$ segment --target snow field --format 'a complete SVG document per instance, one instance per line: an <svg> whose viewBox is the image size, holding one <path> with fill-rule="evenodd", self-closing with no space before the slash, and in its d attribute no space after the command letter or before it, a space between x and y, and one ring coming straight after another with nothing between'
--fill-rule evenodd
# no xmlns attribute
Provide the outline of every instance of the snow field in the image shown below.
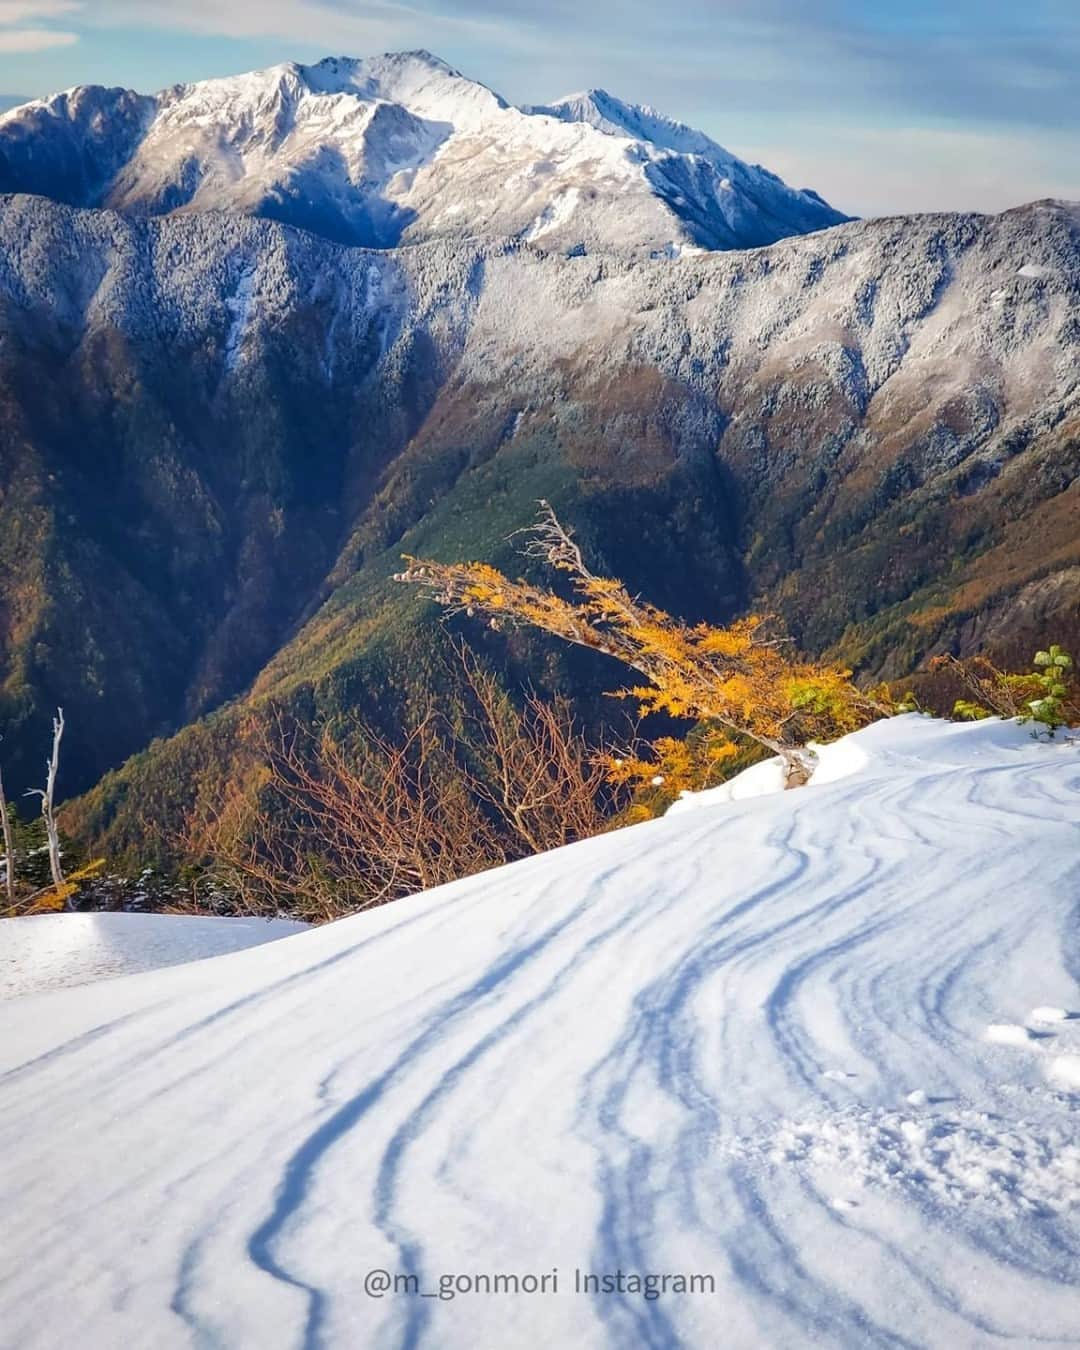
<svg viewBox="0 0 1080 1350"><path fill-rule="evenodd" d="M1080 1019L1036 1019L1036 1011L1077 1009L1080 763L1076 746L1036 744L1024 729L993 723L957 727L910 716L877 725L821 752L821 779L803 790L713 804L555 852L277 943L211 961L6 1002L0 1010L0 1122L6 1244L27 1255L7 1275L0 1320L13 1346L97 1345L424 1346L904 1346L1075 1345L1080 1324L1080 1158L1076 1124ZM715 1291L659 1296L573 1292L572 1271L707 1274ZM444 1275L557 1270L559 1293L422 1298ZM365 1293L371 1270L415 1280L417 1293ZM990 1026L1029 1029L1028 1040L987 1040Z"/></svg>

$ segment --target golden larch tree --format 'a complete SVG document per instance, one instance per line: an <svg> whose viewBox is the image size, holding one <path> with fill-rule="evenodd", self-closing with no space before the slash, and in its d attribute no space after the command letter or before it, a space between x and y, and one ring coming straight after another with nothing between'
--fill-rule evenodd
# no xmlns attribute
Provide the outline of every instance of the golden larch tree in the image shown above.
<svg viewBox="0 0 1080 1350"><path fill-rule="evenodd" d="M750 615L723 628L703 623L690 625L632 595L620 581L595 575L586 564L578 544L547 502L541 502L541 514L523 551L568 578L570 599L524 580L512 580L485 562L449 564L406 557L407 567L395 580L419 586L450 612L485 616L492 626L515 625L536 627L565 641L613 657L649 682L618 691L618 696L636 699L642 714L665 713L676 718L714 724L734 740L751 740L781 758L786 787L805 784L813 768L807 742L839 735L865 724L881 711L853 685L850 670L798 659L770 616Z"/></svg>

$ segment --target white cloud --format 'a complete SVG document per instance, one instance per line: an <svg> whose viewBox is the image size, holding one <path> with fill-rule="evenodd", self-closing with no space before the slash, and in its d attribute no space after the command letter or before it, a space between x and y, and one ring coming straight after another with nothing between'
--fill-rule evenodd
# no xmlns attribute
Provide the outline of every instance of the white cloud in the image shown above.
<svg viewBox="0 0 1080 1350"><path fill-rule="evenodd" d="M19 26L27 23L36 24L76 12L82 7L78 0L0 0L0 54L24 54L71 46L78 42L78 35L73 32L49 28Z"/></svg>
<svg viewBox="0 0 1080 1350"><path fill-rule="evenodd" d="M30 21L35 23L75 12L82 7L76 0L0 0L0 26L8 26Z"/></svg>
<svg viewBox="0 0 1080 1350"><path fill-rule="evenodd" d="M0 54L23 53L30 51L49 51L51 47L71 47L78 41L78 32L62 32L54 28L0 28Z"/></svg>
<svg viewBox="0 0 1080 1350"><path fill-rule="evenodd" d="M50 49L71 46L78 42L78 34L56 30L36 29L15 29L0 29L0 54L21 54L39 52Z"/></svg>

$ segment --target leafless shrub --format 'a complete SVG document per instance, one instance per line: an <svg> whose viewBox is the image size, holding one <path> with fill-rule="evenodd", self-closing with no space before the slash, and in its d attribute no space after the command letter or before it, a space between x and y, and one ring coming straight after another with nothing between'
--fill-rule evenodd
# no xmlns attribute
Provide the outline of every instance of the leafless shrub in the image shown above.
<svg viewBox="0 0 1080 1350"><path fill-rule="evenodd" d="M429 709L395 740L379 734L358 718L334 727L306 727L281 711L266 715L252 732L248 749L255 767L209 810L191 818L178 845L185 857L207 861L213 881L236 898L233 908L250 913L287 913L316 922L329 920L595 834L607 827L612 798L601 759L581 736L567 701L529 695L520 711L474 654L458 647L460 697L447 701L447 710Z"/></svg>

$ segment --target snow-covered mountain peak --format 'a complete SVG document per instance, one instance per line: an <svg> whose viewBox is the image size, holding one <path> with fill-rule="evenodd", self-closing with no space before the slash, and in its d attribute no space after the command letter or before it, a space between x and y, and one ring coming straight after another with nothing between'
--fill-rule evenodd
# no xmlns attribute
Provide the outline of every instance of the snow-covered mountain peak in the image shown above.
<svg viewBox="0 0 1080 1350"><path fill-rule="evenodd" d="M384 101L401 105L417 116L448 122L458 130L477 129L508 106L502 98L483 84L467 78L444 61L423 49L358 59L342 57L325 58L316 64L297 68L308 89L314 94L349 96L367 101Z"/></svg>
<svg viewBox="0 0 1080 1350"><path fill-rule="evenodd" d="M747 163L704 133L645 104L627 103L603 89L590 90L566 96L551 105L530 107L529 112L554 117L564 122L586 124L608 135L645 143L658 150L702 158L735 178L766 180L809 201L825 204L819 194L810 189L792 190L777 175L760 165Z"/></svg>
<svg viewBox="0 0 1080 1350"><path fill-rule="evenodd" d="M735 157L705 134L663 114L648 105L629 104L603 89L593 89L569 95L549 105L532 107L529 111L554 117L565 122L585 123L607 134L648 142L660 148L688 154L719 155L732 161Z"/></svg>
<svg viewBox="0 0 1080 1350"><path fill-rule="evenodd" d="M0 191L33 192L73 204L150 215L212 210L272 217L350 244L384 247L438 237L515 236L561 252L593 249L676 257L687 245L709 249L754 246L837 223L844 218L814 194L794 191L773 175L745 164L706 136L645 107L628 104L599 89L541 108L514 108L496 93L424 50L361 58L331 57L309 66L291 62L238 76L175 86L151 98L119 90L81 89L0 117Z"/></svg>

